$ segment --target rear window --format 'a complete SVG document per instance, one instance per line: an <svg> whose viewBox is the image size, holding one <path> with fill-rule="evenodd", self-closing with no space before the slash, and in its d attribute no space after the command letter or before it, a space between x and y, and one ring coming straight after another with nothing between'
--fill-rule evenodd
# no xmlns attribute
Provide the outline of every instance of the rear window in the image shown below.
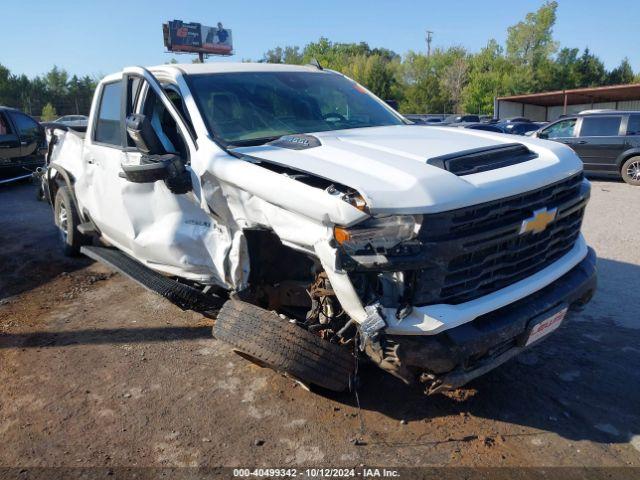
<svg viewBox="0 0 640 480"><path fill-rule="evenodd" d="M620 116L606 116L604 117L583 117L583 119L580 136L584 137L587 136L618 136L622 117Z"/></svg>
<svg viewBox="0 0 640 480"><path fill-rule="evenodd" d="M640 115L630 115L628 122L627 129L627 135L640 135Z"/></svg>
<svg viewBox="0 0 640 480"><path fill-rule="evenodd" d="M121 80L117 82L106 84L103 89L98 113L98 117L94 137L94 141L110 145L121 146L120 119L122 84Z"/></svg>

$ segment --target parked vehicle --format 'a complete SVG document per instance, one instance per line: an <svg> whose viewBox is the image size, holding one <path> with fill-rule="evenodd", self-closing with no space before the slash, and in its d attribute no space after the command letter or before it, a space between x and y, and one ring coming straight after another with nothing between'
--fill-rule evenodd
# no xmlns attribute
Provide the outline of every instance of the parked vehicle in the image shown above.
<svg viewBox="0 0 640 480"><path fill-rule="evenodd" d="M479 130L488 131L496 133L504 133L503 129L498 126L499 125L493 124L473 122L461 122L459 123L447 124L446 126L457 128L465 128L475 130Z"/></svg>
<svg viewBox="0 0 640 480"><path fill-rule="evenodd" d="M587 173L621 178L630 185L640 186L640 112L634 111L605 111L603 112L590 112L573 116L567 116L538 130L535 137L553 140L570 146L578 155L584 163L584 168Z"/></svg>
<svg viewBox="0 0 640 480"><path fill-rule="evenodd" d="M463 127L474 130L477 130L488 131L496 133L504 133L504 131L498 126L486 123L474 123L466 125Z"/></svg>
<svg viewBox="0 0 640 480"><path fill-rule="evenodd" d="M531 122L531 120L525 117L511 117L509 118L500 120L501 123L516 123Z"/></svg>
<svg viewBox="0 0 640 480"><path fill-rule="evenodd" d="M522 137L519 142L488 132L412 125L364 88L338 72L307 66L223 62L214 64L164 65L148 69L133 66L103 79L97 87L86 134L55 129L46 183L65 252L70 255L82 253L105 262L181 306L216 317L214 335L247 359L287 374L307 384L343 391L351 385L357 358L365 356L405 382L423 382L428 393L455 388L496 367L544 338L563 322L568 311L581 308L591 297L596 285L595 255L579 232L590 189L574 151L558 143Z"/></svg>
<svg viewBox="0 0 640 480"><path fill-rule="evenodd" d="M444 120L444 123L452 124L456 123L467 122L480 123L480 115L451 115Z"/></svg>
<svg viewBox="0 0 640 480"><path fill-rule="evenodd" d="M517 122L513 121L511 122L507 122L495 124L505 133L517 135L525 135L529 132L536 131L546 124L528 121L524 122Z"/></svg>
<svg viewBox="0 0 640 480"><path fill-rule="evenodd" d="M422 125L427 125L440 124L443 120L440 118L427 115L417 114L405 114L404 117L409 120L415 124Z"/></svg>
<svg viewBox="0 0 640 480"><path fill-rule="evenodd" d="M16 109L5 107L0 107L0 183L10 182L31 177L36 170L44 164L43 152L45 148L44 131L37 121L28 115Z"/></svg>
<svg viewBox="0 0 640 480"><path fill-rule="evenodd" d="M84 115L66 115L54 120L54 123L61 124L74 127L87 127L88 117Z"/></svg>

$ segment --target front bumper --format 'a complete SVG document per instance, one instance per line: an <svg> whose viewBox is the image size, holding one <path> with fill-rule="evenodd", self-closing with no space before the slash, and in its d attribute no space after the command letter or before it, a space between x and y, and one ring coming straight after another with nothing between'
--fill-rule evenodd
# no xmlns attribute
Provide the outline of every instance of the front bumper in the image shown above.
<svg viewBox="0 0 640 480"><path fill-rule="evenodd" d="M581 309L591 298L597 285L595 252L589 247L586 257L568 272L544 288L515 302L481 316L470 322L431 336L384 335L381 340L383 355L377 359L380 366L408 382L420 380L427 383L429 393L456 388L500 365L525 349L523 340L531 320L566 305L571 310Z"/></svg>

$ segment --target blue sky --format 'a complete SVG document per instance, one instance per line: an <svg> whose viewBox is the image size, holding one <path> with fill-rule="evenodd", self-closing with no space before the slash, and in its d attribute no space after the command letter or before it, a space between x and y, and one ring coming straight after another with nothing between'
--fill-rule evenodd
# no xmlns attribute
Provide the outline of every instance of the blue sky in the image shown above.
<svg viewBox="0 0 640 480"><path fill-rule="evenodd" d="M433 47L460 45L477 52L492 37L504 43L507 28L541 5L542 0L467 0L441 1L322 0L312 2L281 0L248 1L242 0L128 0L79 1L65 0L33 0L26 2L4 0L0 11L0 62L15 72L31 76L43 73L55 64L73 73L96 75L110 73L128 65L152 65L168 61L172 56L163 51L161 25L166 20L175 18L213 25L220 21L233 32L236 55L232 59L259 59L264 51L279 45L301 45L325 36L334 41L347 42L367 41L371 46L387 47L401 54L409 50L425 50L424 30L434 30ZM614 68L624 56L628 56L635 71L640 71L639 27L640 23L640 1L624 0L561 0L554 35L561 45L582 48L587 46L603 60L608 68ZM176 56L179 61L191 62L191 56Z"/></svg>

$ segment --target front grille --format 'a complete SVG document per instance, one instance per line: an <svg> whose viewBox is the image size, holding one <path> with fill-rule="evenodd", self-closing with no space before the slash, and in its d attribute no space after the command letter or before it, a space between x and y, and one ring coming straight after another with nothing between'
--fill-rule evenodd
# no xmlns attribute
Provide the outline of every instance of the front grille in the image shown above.
<svg viewBox="0 0 640 480"><path fill-rule="evenodd" d="M582 173L568 179L539 189L515 196L443 213L425 215L419 237L424 249L429 252L429 265L415 272L414 290L412 294L413 305L427 305L439 303L458 304L489 294L534 274L543 269L570 251L578 238L585 208L589 195L588 185L584 183ZM519 234L523 220L530 218L535 210L558 208L556 219L542 232Z"/></svg>

